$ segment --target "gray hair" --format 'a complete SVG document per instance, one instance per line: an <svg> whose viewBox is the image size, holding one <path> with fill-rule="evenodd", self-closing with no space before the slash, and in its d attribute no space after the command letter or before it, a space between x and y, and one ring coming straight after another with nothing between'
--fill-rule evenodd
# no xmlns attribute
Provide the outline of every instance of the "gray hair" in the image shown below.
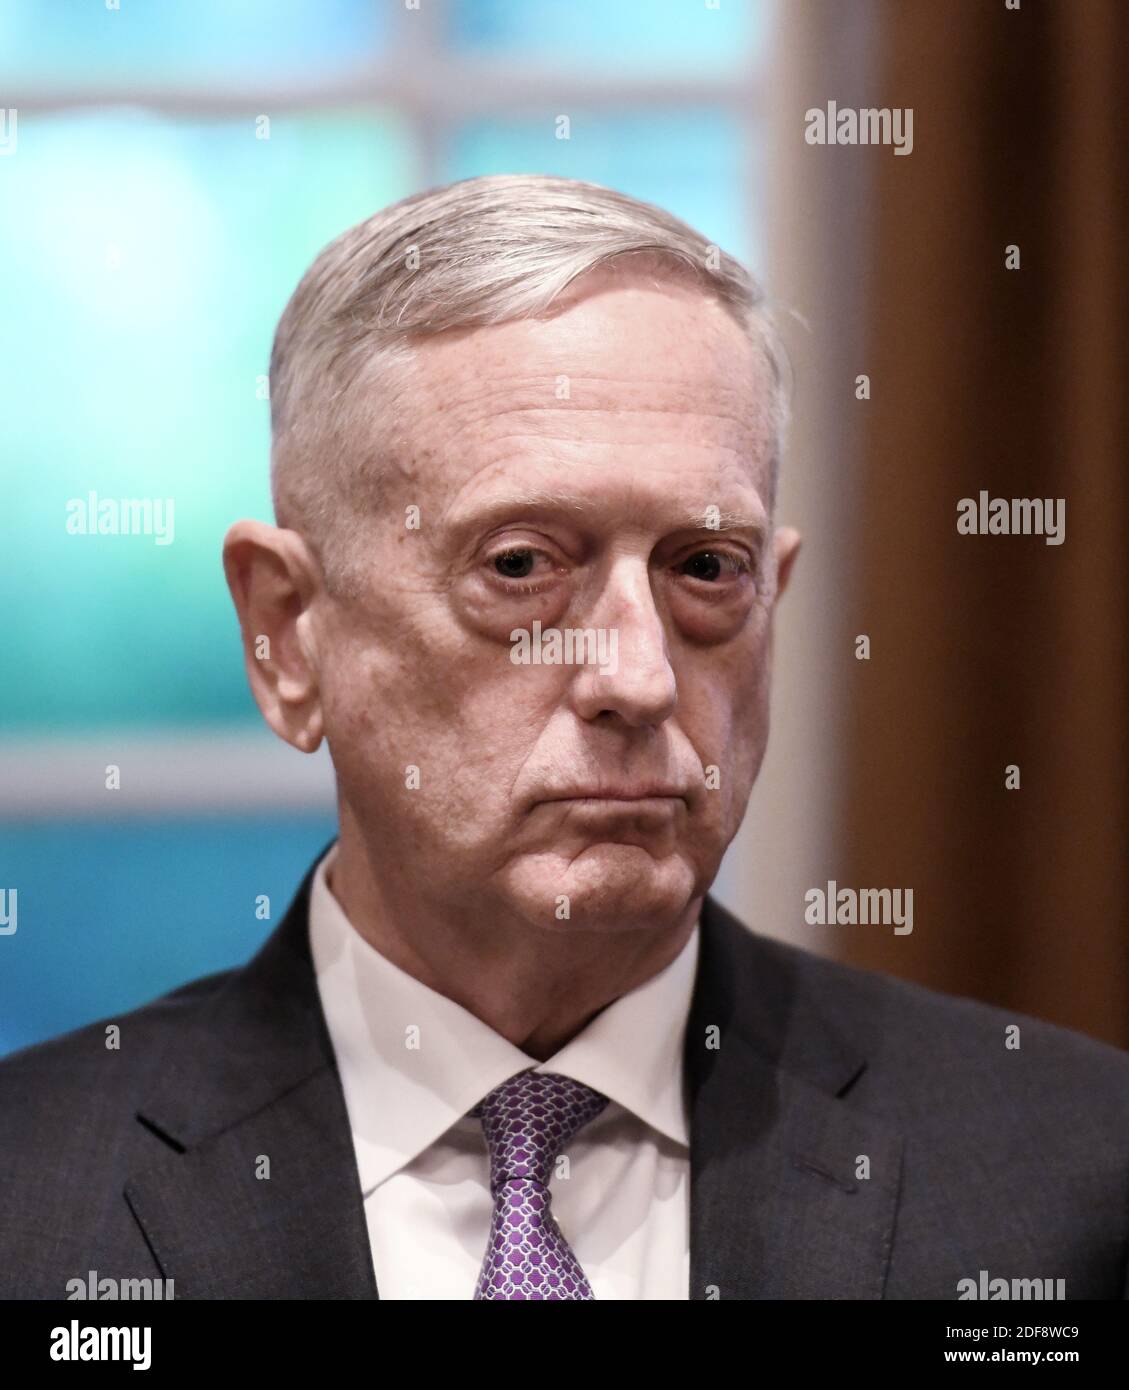
<svg viewBox="0 0 1129 1390"><path fill-rule="evenodd" d="M599 185L541 174L474 177L403 199L344 232L323 250L305 274L283 312L275 334L270 365L272 495L278 524L300 530L318 554L331 587L344 591L354 586L350 559L375 487L372 441L363 427L379 423L386 446L403 420L398 392L380 389L397 369L411 363L413 341L450 329L485 326L542 315L576 278L621 258L643 255L667 276L687 278L721 303L764 354L772 373L773 495L787 420L787 363L762 291L741 264L667 211Z"/></svg>

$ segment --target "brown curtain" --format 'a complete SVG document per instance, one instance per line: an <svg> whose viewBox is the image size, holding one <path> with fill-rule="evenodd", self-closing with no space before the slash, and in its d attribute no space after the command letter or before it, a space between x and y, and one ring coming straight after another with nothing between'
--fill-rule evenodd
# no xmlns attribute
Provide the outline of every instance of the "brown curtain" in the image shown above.
<svg viewBox="0 0 1129 1390"><path fill-rule="evenodd" d="M1129 9L1118 0L1024 0L1016 12L997 0L896 3L878 3L876 106L914 108L914 147L909 157L873 148L873 237L866 295L872 399L854 408L865 412L854 599L842 616L846 651L857 632L870 635L871 660L848 660L851 708L838 880L846 886L914 888L914 931L907 937L866 925L836 929L840 956L954 993L967 994L1129 1047L1129 794L1125 733L1129 699L1129 429L1129 287L1126 283L1127 125L1124 116ZM1036 535L963 536L956 533L957 501L984 491L998 498L1066 498L1065 543L1054 547ZM1020 768L1020 790L1004 788L1009 763ZM1020 269L1004 268L1008 245L1019 247Z"/></svg>

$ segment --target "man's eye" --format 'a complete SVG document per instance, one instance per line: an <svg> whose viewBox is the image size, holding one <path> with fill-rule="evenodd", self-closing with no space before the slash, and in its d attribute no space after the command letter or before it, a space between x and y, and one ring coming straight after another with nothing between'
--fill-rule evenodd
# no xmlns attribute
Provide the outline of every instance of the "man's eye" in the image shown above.
<svg viewBox="0 0 1129 1390"><path fill-rule="evenodd" d="M746 572L748 567L740 557L724 552L705 550L692 555L678 567L679 571L693 578L709 582L715 582L719 579L728 576L736 577Z"/></svg>
<svg viewBox="0 0 1129 1390"><path fill-rule="evenodd" d="M518 548L503 552L494 557L493 562L496 572L503 577L511 579L522 579L528 577L533 570L536 552L530 548Z"/></svg>

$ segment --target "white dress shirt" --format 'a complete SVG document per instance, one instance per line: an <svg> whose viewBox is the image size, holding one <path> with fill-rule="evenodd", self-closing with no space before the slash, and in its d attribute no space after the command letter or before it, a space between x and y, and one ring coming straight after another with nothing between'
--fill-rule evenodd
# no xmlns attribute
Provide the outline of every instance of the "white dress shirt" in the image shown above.
<svg viewBox="0 0 1129 1390"><path fill-rule="evenodd" d="M569 1178L550 1177L552 1209L598 1299L688 1299L689 1286L689 1125L683 1085L683 1042L696 970L699 927L667 968L608 1006L548 1060L540 1064L468 1011L391 963L355 931L328 885L327 872L337 852L336 843L318 865L310 893L309 930L318 988L339 1069L355 1148L376 1282L381 1299L472 1299L485 1252L493 1210L488 1153L480 1120L467 1114L495 1086L528 1067L567 1075L609 1096L609 1104L568 1145Z"/></svg>

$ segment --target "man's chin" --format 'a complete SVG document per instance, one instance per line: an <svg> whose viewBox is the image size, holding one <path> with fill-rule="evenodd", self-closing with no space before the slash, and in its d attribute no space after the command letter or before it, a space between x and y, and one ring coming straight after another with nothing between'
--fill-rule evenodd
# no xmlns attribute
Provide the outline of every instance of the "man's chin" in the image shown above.
<svg viewBox="0 0 1129 1390"><path fill-rule="evenodd" d="M677 854L656 860L648 851L636 845L604 842L586 848L573 859L558 853L527 856L511 866L503 888L516 913L532 923L558 930L621 931L654 929L675 924L701 890L691 865Z"/></svg>

